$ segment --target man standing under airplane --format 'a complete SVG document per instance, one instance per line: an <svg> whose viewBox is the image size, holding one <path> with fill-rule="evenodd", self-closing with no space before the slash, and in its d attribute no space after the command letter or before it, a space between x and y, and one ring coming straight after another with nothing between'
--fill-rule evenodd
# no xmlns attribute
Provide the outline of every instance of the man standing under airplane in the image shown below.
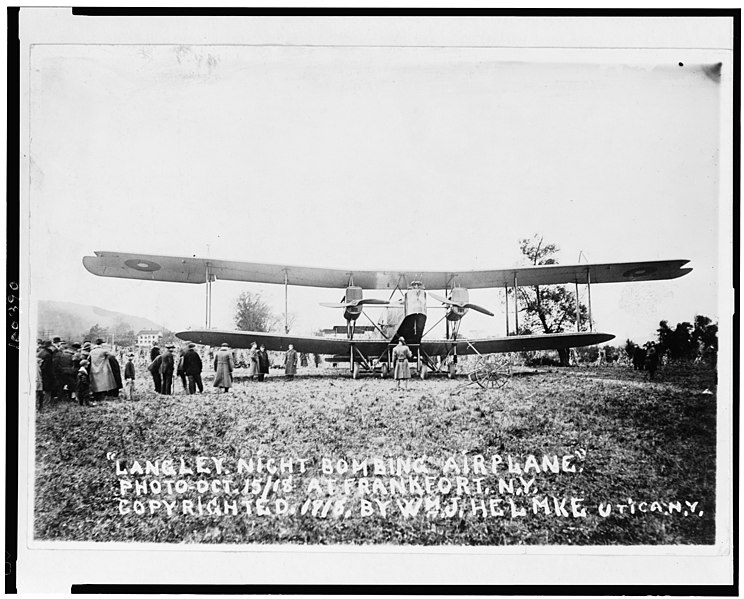
<svg viewBox="0 0 744 599"><path fill-rule="evenodd" d="M175 346L169 343L161 355L160 372L162 380L162 394L168 395L172 394L172 388L174 369L174 358L172 351Z"/></svg>
<svg viewBox="0 0 744 599"><path fill-rule="evenodd" d="M188 394L195 394L197 386L200 394L203 392L203 385L201 377L202 367L203 369L202 361L199 355L195 350L195 343L189 343L188 348L183 356L183 371L188 380Z"/></svg>

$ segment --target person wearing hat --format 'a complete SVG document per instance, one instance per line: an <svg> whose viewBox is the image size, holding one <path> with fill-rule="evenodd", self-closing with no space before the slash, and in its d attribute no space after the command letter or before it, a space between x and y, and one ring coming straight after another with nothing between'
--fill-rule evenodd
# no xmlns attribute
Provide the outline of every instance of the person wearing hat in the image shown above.
<svg viewBox="0 0 744 599"><path fill-rule="evenodd" d="M161 395L162 389L162 379L160 373L160 368L162 360L162 356L158 347L158 351L154 358L149 365L148 369L151 374L153 380L155 392Z"/></svg>
<svg viewBox="0 0 744 599"><path fill-rule="evenodd" d="M270 366L270 359L265 347L266 346L262 344L257 354L258 366L258 381L264 381L266 376L269 374Z"/></svg>
<svg viewBox="0 0 744 599"><path fill-rule="evenodd" d="M38 412L43 412L44 404L51 405L52 397L55 388L54 369L53 361L52 342L48 340L42 342L42 348L37 354L38 371L41 382L41 393L39 396Z"/></svg>
<svg viewBox="0 0 744 599"><path fill-rule="evenodd" d="M110 352L108 358L109 364L111 368L115 383L115 387L108 391L106 396L119 398L119 390L124 388L121 372L121 368L113 350L107 345L106 348Z"/></svg>
<svg viewBox="0 0 744 599"><path fill-rule="evenodd" d="M252 342L249 352L249 356L248 375L250 381L255 377L257 378L259 373L258 352L257 342Z"/></svg>
<svg viewBox="0 0 744 599"><path fill-rule="evenodd" d="M91 349L89 358L90 366L90 389L94 397L98 399L102 398L112 390L117 389L117 385L109 358L110 353L103 345L103 339L97 339L95 346Z"/></svg>
<svg viewBox="0 0 744 599"><path fill-rule="evenodd" d="M90 358L91 346L90 342L84 342L80 351L80 353L81 359L85 359L86 360L90 363Z"/></svg>
<svg viewBox="0 0 744 599"><path fill-rule="evenodd" d="M80 367L80 363L83 358L81 351L81 344L77 342L73 342L70 346L72 353L72 376L73 390L72 395L73 401L77 399L76 394L76 390L77 382L76 384L77 373Z"/></svg>
<svg viewBox="0 0 744 599"><path fill-rule="evenodd" d="M150 360L151 362L155 360L160 354L161 353L160 349L158 345L158 341L156 340L157 341L153 341L151 350L150 351Z"/></svg>
<svg viewBox="0 0 744 599"><path fill-rule="evenodd" d="M179 348L179 353L176 370L176 374L179 378L181 380L183 393L188 393L187 380L183 365L183 361L186 350L184 347Z"/></svg>
<svg viewBox="0 0 744 599"><path fill-rule="evenodd" d="M79 363L82 358L81 353L82 347L80 343L76 342L71 344L71 348L73 353L73 365L76 374L79 367Z"/></svg>
<svg viewBox="0 0 744 599"><path fill-rule="evenodd" d="M215 376L213 386L220 388L227 392L232 385L232 372L235 366L233 356L227 343L223 343L221 347L216 353L214 361Z"/></svg>
<svg viewBox="0 0 744 599"><path fill-rule="evenodd" d="M407 390L408 381L411 377L408 360L412 358L412 353L405 343L405 339L401 336L398 341L398 345L392 350L392 357L394 364L394 378L397 382L397 388L400 388L401 380L405 381L405 387Z"/></svg>
<svg viewBox="0 0 744 599"><path fill-rule="evenodd" d="M285 375L288 379L292 379L296 375L297 369L297 352L294 348L292 344L289 344L288 349L285 355Z"/></svg>
<svg viewBox="0 0 744 599"><path fill-rule="evenodd" d="M53 362L55 374L56 388L58 399L64 398L71 399L75 392L76 380L76 372L73 366L73 362L74 352L68 347L66 342L61 340L58 345L58 349L53 356Z"/></svg>
<svg viewBox="0 0 744 599"><path fill-rule="evenodd" d="M174 375L174 357L172 352L175 346L169 342L161 354L161 360L159 369L162 380L162 385L161 390L162 394L168 395L172 395L172 386Z"/></svg>
<svg viewBox="0 0 744 599"><path fill-rule="evenodd" d="M135 367L133 362L134 354L130 352L127 357L127 361L125 365L124 373L125 383L125 395L128 400L133 400L135 373Z"/></svg>
<svg viewBox="0 0 744 599"><path fill-rule="evenodd" d="M197 386L200 394L203 392L203 383L201 378L201 374L203 366L201 358L195 349L195 343L189 343L187 349L184 354L182 359L183 371L188 380L188 393L193 395L196 391Z"/></svg>
<svg viewBox="0 0 744 599"><path fill-rule="evenodd" d="M90 362L84 359L79 362L81 363L77 372L76 387L76 394L78 402L80 406L91 406L90 399L90 380L88 370Z"/></svg>

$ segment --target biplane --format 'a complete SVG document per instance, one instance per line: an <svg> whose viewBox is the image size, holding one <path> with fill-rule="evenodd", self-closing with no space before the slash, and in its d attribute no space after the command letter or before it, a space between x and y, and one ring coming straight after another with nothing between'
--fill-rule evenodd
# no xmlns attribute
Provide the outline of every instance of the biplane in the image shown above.
<svg viewBox="0 0 744 599"><path fill-rule="evenodd" d="M433 372L456 376L457 355L560 349L598 344L613 339L614 335L594 331L591 310L591 284L647 281L679 278L693 269L683 267L689 260L676 260L618 263L534 266L495 270L433 271L429 272L348 270L266 264L203 258L148 255L97 251L94 256L84 256L85 269L98 276L206 285L205 329L177 332L176 336L185 341L214 346L226 343L233 348L247 348L254 342L265 345L267 350L285 351L291 343L298 352L326 355L329 362L348 362L353 379L365 372L381 372L384 377L389 371L392 349L401 336L412 351L421 377ZM290 335L286 325L284 333L216 330L211 328L211 286L217 279L284 285L286 316L287 286L291 285L339 289L344 294L340 302L322 304L330 308L342 309L346 324L345 335L336 338ZM509 291L522 286L576 284L577 312L579 317L578 285L587 285L589 331L580 331L580 318L577 318L577 331L534 335L518 335L519 307L518 294L514 293L514 334L509 331ZM470 309L492 316L492 312L469 301L469 289L504 288L507 300L505 337L466 339L459 335L460 322ZM429 339L426 328L429 299L441 304L446 331L444 339ZM373 324L374 337L356 334L356 322L363 315ZM385 290L391 292L388 299L364 298L364 290ZM383 312L376 323L365 312L366 307L380 308ZM431 290L443 290L442 296Z"/></svg>

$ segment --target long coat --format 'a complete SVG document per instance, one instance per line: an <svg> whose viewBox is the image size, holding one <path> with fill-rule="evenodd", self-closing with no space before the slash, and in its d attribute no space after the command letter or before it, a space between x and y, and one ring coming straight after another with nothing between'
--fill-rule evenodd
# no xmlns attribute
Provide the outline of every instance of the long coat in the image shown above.
<svg viewBox="0 0 744 599"><path fill-rule="evenodd" d="M255 348L251 348L249 351L249 356L248 375L253 376L259 373L258 356L258 350Z"/></svg>
<svg viewBox="0 0 744 599"><path fill-rule="evenodd" d="M174 355L170 352L165 352L161 354L160 371L161 375L167 376L168 375L172 376L174 369Z"/></svg>
<svg viewBox="0 0 744 599"><path fill-rule="evenodd" d="M115 383L115 388L111 390L111 394L115 397L118 393L118 390L123 388L121 373L121 369L118 361L112 353L109 357L109 363L111 368Z"/></svg>
<svg viewBox="0 0 744 599"><path fill-rule="evenodd" d="M98 345L91 350L89 358L90 360L90 390L95 393L108 391L117 388L116 383L111 365L108 358L109 352Z"/></svg>
<svg viewBox="0 0 744 599"><path fill-rule="evenodd" d="M182 367L185 375L190 376L195 376L201 374L203 368L201 359L198 353L193 348L189 348L184 354Z"/></svg>
<svg viewBox="0 0 744 599"><path fill-rule="evenodd" d="M40 377L43 391L53 391L55 387L55 381L53 361L53 356L51 351L47 349L42 349L37 353L37 357L41 362L39 370L40 370Z"/></svg>
<svg viewBox="0 0 744 599"><path fill-rule="evenodd" d="M399 345L394 348L392 352L394 364L394 379L406 379L411 378L410 369L408 361L412 356L410 349L405 345Z"/></svg>
<svg viewBox="0 0 744 599"><path fill-rule="evenodd" d="M232 378L231 374L234 368L234 361L232 353L229 349L221 348L216 354L214 363L215 375L213 386L215 387L230 388L232 385Z"/></svg>
<svg viewBox="0 0 744 599"><path fill-rule="evenodd" d="M297 350L291 349L287 350L285 358L285 375L295 375L297 371Z"/></svg>
<svg viewBox="0 0 744 599"><path fill-rule="evenodd" d="M258 359L259 373L264 374L268 374L270 367L270 362L268 354L266 351L259 350L257 356Z"/></svg>

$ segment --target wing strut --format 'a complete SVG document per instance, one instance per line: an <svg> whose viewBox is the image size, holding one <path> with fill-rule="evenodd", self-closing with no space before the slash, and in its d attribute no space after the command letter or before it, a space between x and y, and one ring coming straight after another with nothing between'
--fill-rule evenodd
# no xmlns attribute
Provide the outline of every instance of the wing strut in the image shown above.
<svg viewBox="0 0 744 599"><path fill-rule="evenodd" d="M212 283L215 278L211 271L211 263L207 261L205 274L206 286L205 313L205 325L207 329L211 329L211 318L212 296Z"/></svg>
<svg viewBox="0 0 744 599"><path fill-rule="evenodd" d="M590 269L587 269L587 278L588 300L588 308L589 328L593 333L593 324L591 304L591 278Z"/></svg>
<svg viewBox="0 0 744 599"><path fill-rule="evenodd" d="M284 275L285 297L285 334L289 334L288 317L288 275L286 267L284 270Z"/></svg>
<svg viewBox="0 0 744 599"><path fill-rule="evenodd" d="M576 290L576 300L575 304L576 318L576 331L580 333L581 322L580 307L579 294L578 279L575 284Z"/></svg>
<svg viewBox="0 0 744 599"><path fill-rule="evenodd" d="M385 334L379 326L363 311L361 312L380 333L384 339L389 341L388 337Z"/></svg>
<svg viewBox="0 0 744 599"><path fill-rule="evenodd" d="M422 334L422 338L424 337L443 320L446 318L446 312L445 315L441 318L433 325L426 331ZM447 327L447 338L449 338L449 327Z"/></svg>
<svg viewBox="0 0 744 599"><path fill-rule="evenodd" d="M516 271L515 270L514 277L515 301L515 334L519 336L518 315L518 280Z"/></svg>
<svg viewBox="0 0 744 599"><path fill-rule="evenodd" d="M509 317L508 294L508 285L506 284L504 285L505 293L505 306L506 336L509 336Z"/></svg>

